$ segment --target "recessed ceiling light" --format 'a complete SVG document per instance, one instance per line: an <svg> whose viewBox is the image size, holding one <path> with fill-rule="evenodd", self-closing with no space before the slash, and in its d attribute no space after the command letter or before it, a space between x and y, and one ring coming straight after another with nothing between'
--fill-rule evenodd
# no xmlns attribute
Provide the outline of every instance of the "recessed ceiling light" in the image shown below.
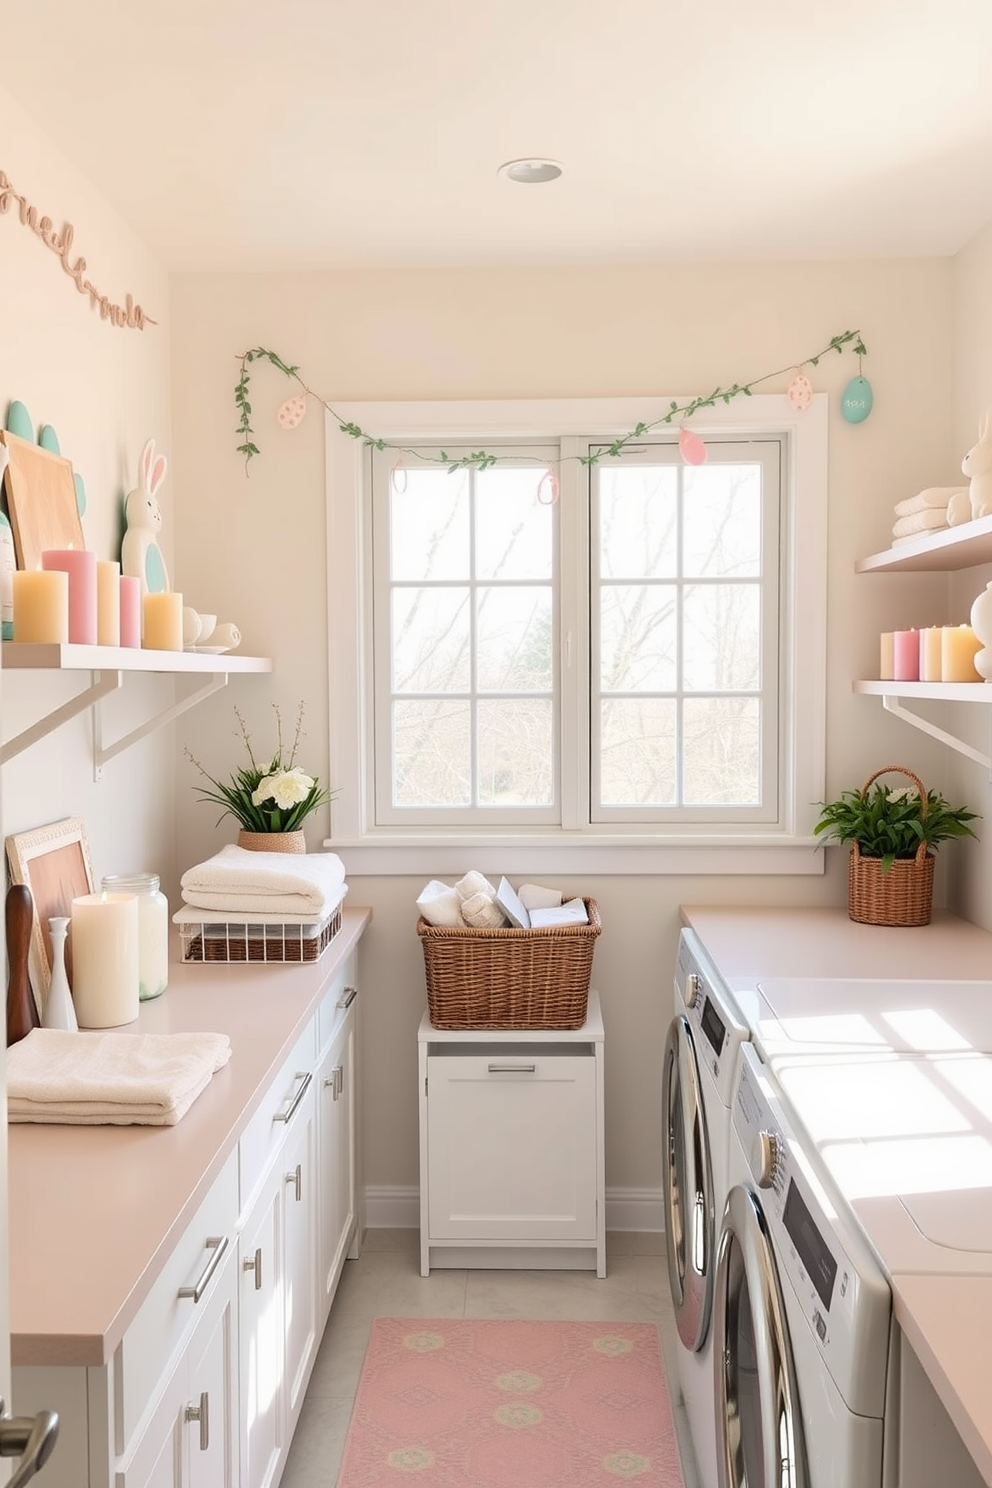
<svg viewBox="0 0 992 1488"><path fill-rule="evenodd" d="M544 183L554 180L562 175L562 167L552 160L536 158L526 158L507 162L499 167L499 174L515 182L522 183Z"/></svg>

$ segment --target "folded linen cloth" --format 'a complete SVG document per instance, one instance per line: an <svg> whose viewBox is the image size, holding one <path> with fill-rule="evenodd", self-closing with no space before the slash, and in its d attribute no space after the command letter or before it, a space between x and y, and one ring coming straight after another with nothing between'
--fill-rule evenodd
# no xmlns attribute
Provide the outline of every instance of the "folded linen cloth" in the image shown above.
<svg viewBox="0 0 992 1488"><path fill-rule="evenodd" d="M464 924L461 909L462 902L459 893L455 888L437 880L431 880L423 889L416 902L419 912L428 923L439 928L461 928Z"/></svg>
<svg viewBox="0 0 992 1488"><path fill-rule="evenodd" d="M228 1035L212 1033L132 1034L114 1031L66 1032L61 1030L35 1029L7 1050L8 1119L11 1123L142 1125L174 1125L180 1120L213 1076L232 1056Z"/></svg>
<svg viewBox="0 0 992 1488"><path fill-rule="evenodd" d="M896 521L893 527L893 535L897 537L911 536L927 531L940 529L949 526L946 507L939 509L932 509L921 511L909 516L901 517Z"/></svg>
<svg viewBox="0 0 992 1488"><path fill-rule="evenodd" d="M234 911L256 910L269 915L282 912L319 915L338 902L345 875L344 864L335 853L323 853L298 855L249 851L230 843L209 859L186 870L181 879L182 900L196 907Z"/></svg>
<svg viewBox="0 0 992 1488"><path fill-rule="evenodd" d="M929 509L946 509L952 497L963 487L935 487L924 489L915 496L898 502L894 509L896 518L910 516Z"/></svg>

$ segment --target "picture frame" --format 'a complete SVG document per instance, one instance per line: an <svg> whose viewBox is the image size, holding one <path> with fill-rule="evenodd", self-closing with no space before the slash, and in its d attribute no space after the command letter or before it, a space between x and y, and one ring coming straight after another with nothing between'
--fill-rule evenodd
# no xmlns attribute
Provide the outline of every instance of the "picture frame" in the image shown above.
<svg viewBox="0 0 992 1488"><path fill-rule="evenodd" d="M81 818L67 818L44 826L7 836L5 842L11 882L28 886L33 901L31 934L29 948L29 977L38 1013L42 1017L50 983L53 953L48 918L58 916L70 917L72 898L95 892L93 871L85 824ZM71 935L66 945L66 967L71 987Z"/></svg>

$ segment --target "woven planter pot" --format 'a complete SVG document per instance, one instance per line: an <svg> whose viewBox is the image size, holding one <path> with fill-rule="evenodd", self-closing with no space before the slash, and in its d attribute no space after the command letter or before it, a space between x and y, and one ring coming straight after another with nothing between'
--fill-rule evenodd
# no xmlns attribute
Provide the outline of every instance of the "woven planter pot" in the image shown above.
<svg viewBox="0 0 992 1488"><path fill-rule="evenodd" d="M887 873L882 871L882 859L862 856L856 843L852 846L849 863L848 906L849 917L856 922L887 926L921 926L929 924L931 919L934 858L921 842L914 859L896 859Z"/></svg>
<svg viewBox="0 0 992 1488"><path fill-rule="evenodd" d="M249 851L270 852L293 854L306 854L305 833L303 829L289 832L278 832L262 833L240 829L238 836L238 846Z"/></svg>

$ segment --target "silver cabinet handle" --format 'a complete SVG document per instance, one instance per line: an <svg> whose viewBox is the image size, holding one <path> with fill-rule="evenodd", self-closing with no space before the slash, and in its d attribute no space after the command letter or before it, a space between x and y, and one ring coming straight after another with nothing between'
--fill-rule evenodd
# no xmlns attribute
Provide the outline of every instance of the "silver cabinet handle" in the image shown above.
<svg viewBox="0 0 992 1488"><path fill-rule="evenodd" d="M298 1203L302 1198L302 1164L297 1164L294 1172L289 1172L285 1174L285 1180L287 1184L293 1184L295 1187L295 1198Z"/></svg>
<svg viewBox="0 0 992 1488"><path fill-rule="evenodd" d="M0 1397L0 1457L21 1457L20 1465L9 1480L8 1488L21 1488L48 1462L58 1437L59 1419L57 1412L45 1410L28 1417L11 1417L4 1414L4 1401Z"/></svg>
<svg viewBox="0 0 992 1488"><path fill-rule="evenodd" d="M254 1271L254 1287L256 1291L261 1290L262 1286L262 1250L259 1246L255 1252L253 1258L246 1258L243 1262L243 1269L246 1271Z"/></svg>
<svg viewBox="0 0 992 1488"><path fill-rule="evenodd" d="M345 986L341 997L338 1001L337 1006L340 1009L346 1009L351 1006L358 994L358 988L354 986Z"/></svg>
<svg viewBox="0 0 992 1488"><path fill-rule="evenodd" d="M206 1452L209 1448L209 1392L201 1392L198 1406L189 1405L185 1406L185 1422L195 1421L199 1421L199 1448L201 1452Z"/></svg>
<svg viewBox="0 0 992 1488"><path fill-rule="evenodd" d="M198 1281L191 1287L181 1287L178 1292L179 1298L189 1298L193 1300L194 1304L200 1301L229 1244L228 1237L209 1237L206 1241L206 1245L212 1252Z"/></svg>
<svg viewBox="0 0 992 1488"><path fill-rule="evenodd" d="M295 1078L301 1080L302 1083L293 1098L288 1110L284 1113L277 1113L273 1119L280 1122L289 1122L298 1108L312 1081L312 1072L301 1072L297 1071Z"/></svg>
<svg viewBox="0 0 992 1488"><path fill-rule="evenodd" d="M338 1065L333 1068L330 1076L324 1079L324 1086L331 1089L333 1101L337 1101L340 1096L343 1092L343 1066Z"/></svg>
<svg viewBox="0 0 992 1488"><path fill-rule="evenodd" d="M528 1064L522 1063L490 1063L488 1066L488 1073L535 1073L537 1066L533 1063Z"/></svg>

